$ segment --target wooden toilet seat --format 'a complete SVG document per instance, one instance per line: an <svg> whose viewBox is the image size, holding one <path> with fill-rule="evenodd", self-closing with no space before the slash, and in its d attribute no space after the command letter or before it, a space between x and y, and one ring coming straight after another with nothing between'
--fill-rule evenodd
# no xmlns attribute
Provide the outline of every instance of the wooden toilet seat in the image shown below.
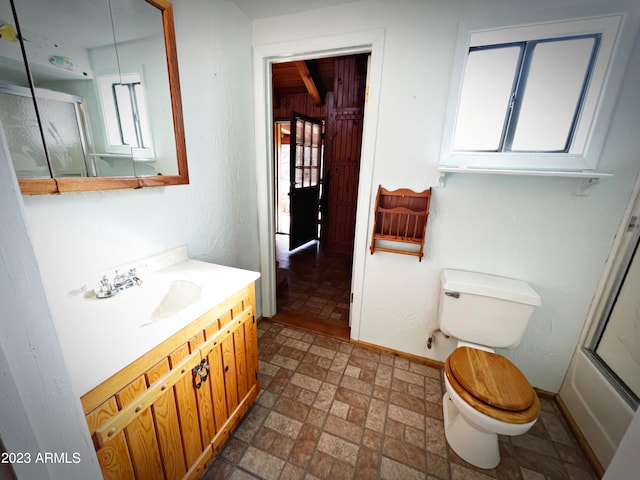
<svg viewBox="0 0 640 480"><path fill-rule="evenodd" d="M467 403L480 412L503 422L517 424L529 423L538 417L540 405L537 395L520 370L506 358L497 354L467 347L459 347L447 359L445 363L445 373L452 387Z"/></svg>

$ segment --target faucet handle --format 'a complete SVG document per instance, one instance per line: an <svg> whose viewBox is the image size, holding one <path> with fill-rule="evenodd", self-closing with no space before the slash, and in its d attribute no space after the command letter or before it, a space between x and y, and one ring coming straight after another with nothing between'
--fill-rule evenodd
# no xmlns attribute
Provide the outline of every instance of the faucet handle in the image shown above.
<svg viewBox="0 0 640 480"><path fill-rule="evenodd" d="M119 272L118 270L115 270L115 273L113 281L114 286L118 287L119 286L123 284L127 279L127 277Z"/></svg>
<svg viewBox="0 0 640 480"><path fill-rule="evenodd" d="M103 276L100 281L100 292L106 293L110 291L112 287L110 282L106 275L103 275Z"/></svg>
<svg viewBox="0 0 640 480"><path fill-rule="evenodd" d="M142 284L142 280L138 277L137 270L136 268L131 268L128 273L128 278L132 280L134 284L138 286Z"/></svg>

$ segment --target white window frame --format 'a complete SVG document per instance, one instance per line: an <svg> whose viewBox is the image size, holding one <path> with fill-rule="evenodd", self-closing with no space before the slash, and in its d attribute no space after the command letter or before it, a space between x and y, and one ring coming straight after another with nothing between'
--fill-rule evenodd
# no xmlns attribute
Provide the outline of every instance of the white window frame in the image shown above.
<svg viewBox="0 0 640 480"><path fill-rule="evenodd" d="M114 84L121 83L139 83L144 86L141 73L130 73L126 74L102 75L97 77L97 81L100 99L102 108L105 127L105 133L106 151L109 153L148 159L154 158L153 139L152 141L151 130L148 120L146 121L146 134L144 135L150 143L149 147L143 148L133 148L120 142L115 142L111 140L114 138L120 138L121 134L119 125L117 109L113 95L112 88ZM140 115L147 119L149 118L144 96L138 102L137 107L140 111Z"/></svg>
<svg viewBox="0 0 640 480"><path fill-rule="evenodd" d="M637 19L628 13L615 13L571 19L539 22L506 27L473 28L461 26L459 33L451 86L444 128L439 166L441 170L500 170L508 172L528 171L551 172L590 172L595 170L605 141L608 126L632 47L637 27ZM601 35L599 50L574 135L573 146L568 153L509 152L485 152L453 151L453 142L467 55L470 47L597 33Z"/></svg>

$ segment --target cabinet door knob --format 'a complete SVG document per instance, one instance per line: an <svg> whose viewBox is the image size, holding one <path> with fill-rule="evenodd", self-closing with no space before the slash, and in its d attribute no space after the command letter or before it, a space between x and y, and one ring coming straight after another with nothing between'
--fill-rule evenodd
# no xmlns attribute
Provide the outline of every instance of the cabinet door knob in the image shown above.
<svg viewBox="0 0 640 480"><path fill-rule="evenodd" d="M206 381L209 375L210 368L209 364L206 361L206 359L202 359L200 364L201 368L200 373L199 373L201 378L203 382Z"/></svg>
<svg viewBox="0 0 640 480"><path fill-rule="evenodd" d="M195 386L196 390L200 388L202 383L206 381L209 375L210 367L206 360L207 359L202 359L193 369L194 374Z"/></svg>

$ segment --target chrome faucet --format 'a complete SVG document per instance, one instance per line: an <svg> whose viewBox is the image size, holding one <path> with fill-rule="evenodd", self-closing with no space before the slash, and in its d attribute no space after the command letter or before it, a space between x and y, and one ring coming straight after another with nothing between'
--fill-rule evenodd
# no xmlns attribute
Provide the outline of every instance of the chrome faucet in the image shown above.
<svg viewBox="0 0 640 480"><path fill-rule="evenodd" d="M105 274L100 281L100 289L96 293L96 298L108 298L120 293L120 292L133 286L138 286L142 284L142 280L138 276L135 268L129 270L127 275L121 274L116 270L114 278L111 283Z"/></svg>

